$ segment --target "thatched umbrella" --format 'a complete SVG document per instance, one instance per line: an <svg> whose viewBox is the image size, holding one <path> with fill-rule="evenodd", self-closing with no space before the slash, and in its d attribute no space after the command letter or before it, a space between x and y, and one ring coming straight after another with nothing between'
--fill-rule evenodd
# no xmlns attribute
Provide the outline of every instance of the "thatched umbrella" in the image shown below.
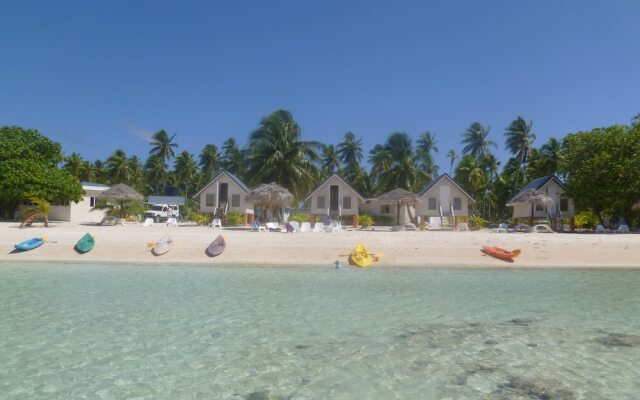
<svg viewBox="0 0 640 400"><path fill-rule="evenodd" d="M513 198L505 205L512 206L517 204L530 203L531 205L531 219L535 218L534 217L535 203L541 203L544 205L548 205L553 203L553 199L544 193L538 192L534 189L528 189L518 194Z"/></svg>
<svg viewBox="0 0 640 400"><path fill-rule="evenodd" d="M414 206L421 202L420 198L415 194L406 190L401 188L397 188L377 198L376 201L381 202L397 203L397 219L396 223L399 224L400 212L400 206L403 205L407 206L407 210L411 220L412 218L409 210L409 206Z"/></svg>
<svg viewBox="0 0 640 400"><path fill-rule="evenodd" d="M143 200L144 196L139 193L127 185L122 183L114 186L109 189L102 192L99 196L101 198L106 198L118 200L120 201L120 206L121 218L124 218L124 205L125 201L132 200Z"/></svg>
<svg viewBox="0 0 640 400"><path fill-rule="evenodd" d="M263 207L266 209L271 209L276 212L283 207L290 207L293 201L293 195L285 188L275 183L261 184L258 188L252 191L246 196L246 200L254 202L255 204ZM277 213L279 220L281 214Z"/></svg>

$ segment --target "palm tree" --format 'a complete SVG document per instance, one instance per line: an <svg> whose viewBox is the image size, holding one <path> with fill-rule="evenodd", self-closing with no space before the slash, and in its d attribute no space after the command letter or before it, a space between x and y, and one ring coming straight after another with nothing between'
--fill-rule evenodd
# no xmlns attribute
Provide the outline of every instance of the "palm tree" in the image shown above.
<svg viewBox="0 0 640 400"><path fill-rule="evenodd" d="M370 157L369 155L368 162L372 165L371 169L370 176L377 185L381 177L384 172L388 170L391 166L392 161L389 153L385 150L384 146L380 144L376 144L370 152Z"/></svg>
<svg viewBox="0 0 640 400"><path fill-rule="evenodd" d="M65 162L62 168L67 171L73 176L80 180L82 175L83 169L83 159L78 153L74 152L72 154L64 159Z"/></svg>
<svg viewBox="0 0 640 400"><path fill-rule="evenodd" d="M36 204L27 207L20 211L22 218L21 226L27 225L35 219L40 217L44 219L44 226L48 228L48 215L51 209L51 204L45 200L37 197L34 197L30 199L32 203Z"/></svg>
<svg viewBox="0 0 640 400"><path fill-rule="evenodd" d="M453 165L454 167L455 162L458 158L458 156L454 149L452 149L448 151L446 157L449 158L450 158L450 168L449 175L451 175L453 170Z"/></svg>
<svg viewBox="0 0 640 400"><path fill-rule="evenodd" d="M545 175L551 175L563 172L560 170L561 166L561 156L562 146L560 142L555 138L551 137L548 142L542 145L540 149L541 161L543 165L545 171Z"/></svg>
<svg viewBox="0 0 640 400"><path fill-rule="evenodd" d="M130 175L129 180L129 184L135 188L139 188L143 186L144 178L144 169L140 158L133 154L128 160Z"/></svg>
<svg viewBox="0 0 640 400"><path fill-rule="evenodd" d="M216 144L207 144L203 149L199 156L199 165L203 174L203 178L208 182L213 176L213 174L219 170L221 163L220 155L217 148Z"/></svg>
<svg viewBox="0 0 640 400"><path fill-rule="evenodd" d="M464 155L470 154L475 159L485 155L490 154L490 146L497 148L497 144L494 142L488 139L490 128L483 126L477 122L473 122L465 131L462 142L465 146L462 151Z"/></svg>
<svg viewBox="0 0 640 400"><path fill-rule="evenodd" d="M425 173L418 169L416 163L417 159L412 144L411 140L407 133L403 132L395 132L389 136L382 150L387 154L386 158L390 161L389 167L382 171L379 178L380 190L387 191L397 188L402 188L411 191L416 189L418 184L424 180Z"/></svg>
<svg viewBox="0 0 640 400"><path fill-rule="evenodd" d="M431 181L436 178L438 174L438 167L435 162L432 152L438 153L439 151L436 146L437 142L435 135L434 135L427 130L418 137L417 143L416 152L420 161L420 167L428 176Z"/></svg>
<svg viewBox="0 0 640 400"><path fill-rule="evenodd" d="M631 121L633 126L634 125L640 124L640 112L633 117Z"/></svg>
<svg viewBox="0 0 640 400"><path fill-rule="evenodd" d="M258 129L251 134L248 146L249 154L249 175L254 183L275 182L289 189L294 196L299 200L312 188L319 175L316 165L320 158L318 152L322 146L319 142L301 140L300 128L289 111L283 110L278 110L263 118Z"/></svg>
<svg viewBox="0 0 640 400"><path fill-rule="evenodd" d="M340 158L336 149L336 146L332 145L323 145L322 163L322 167L323 173L329 176L337 172L340 168Z"/></svg>
<svg viewBox="0 0 640 400"><path fill-rule="evenodd" d="M486 176L478 161L471 155L465 155L460 161L456 169L455 180L460 183L463 188L467 189L474 198L477 192L486 185L487 181Z"/></svg>
<svg viewBox="0 0 640 400"><path fill-rule="evenodd" d="M174 157L174 152L173 147L177 148L178 144L172 142L176 135L177 134L173 134L170 138L168 134L165 130L161 130L153 134L152 139L151 146L153 146L149 153L151 155L158 155L162 157L168 161L169 160Z"/></svg>
<svg viewBox="0 0 640 400"><path fill-rule="evenodd" d="M184 182L185 197L188 197L188 189L189 185L192 181L197 171L197 166L192 154L187 151L182 151L176 159L174 169L175 167L175 173L177 177L180 181Z"/></svg>
<svg viewBox="0 0 640 400"><path fill-rule="evenodd" d="M108 177L111 184L124 183L129 183L131 173L129 161L127 158L126 154L122 149L118 149L108 158L106 162L107 172Z"/></svg>
<svg viewBox="0 0 640 400"><path fill-rule="evenodd" d="M235 139L233 137L229 137L223 144L222 149L223 153L221 159L222 167L229 172L239 176L241 178L243 178L245 174L245 158L242 151L239 149Z"/></svg>
<svg viewBox="0 0 640 400"><path fill-rule="evenodd" d="M148 158L145 164L145 173L147 177L147 181L149 186L153 189L153 192L157 194L160 193L160 188L164 186L167 183L168 179L167 165L163 157L159 155L153 155Z"/></svg>
<svg viewBox="0 0 640 400"><path fill-rule="evenodd" d="M535 139L535 135L532 131L532 122L531 120L527 123L520 115L507 127L504 136L506 136L506 148L519 159L520 165L520 170L524 170L524 166L526 163L529 151ZM514 191L518 183L519 172L516 176L516 181ZM523 180L527 177L523 176Z"/></svg>
<svg viewBox="0 0 640 400"><path fill-rule="evenodd" d="M362 139L356 139L355 135L351 132L347 132L343 137L342 141L338 145L337 149L337 153L339 157L341 162L349 168L353 168L354 166L359 164L363 157L362 143Z"/></svg>
<svg viewBox="0 0 640 400"><path fill-rule="evenodd" d="M92 162L88 160L83 160L82 165L80 179L81 181L92 182L96 181L98 176L98 172L96 166Z"/></svg>
<svg viewBox="0 0 640 400"><path fill-rule="evenodd" d="M94 163L95 172L96 176L96 181L99 183L108 183L108 171L106 165L107 164L100 160L96 160Z"/></svg>

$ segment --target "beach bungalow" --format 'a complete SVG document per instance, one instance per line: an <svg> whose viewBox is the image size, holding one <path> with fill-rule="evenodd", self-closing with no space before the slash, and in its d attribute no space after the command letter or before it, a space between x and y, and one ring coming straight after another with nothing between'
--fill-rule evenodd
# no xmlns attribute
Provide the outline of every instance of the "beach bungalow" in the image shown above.
<svg viewBox="0 0 640 400"><path fill-rule="evenodd" d="M397 188L379 197L367 199L360 209L360 213L371 215L376 223L376 225L403 225L408 223L412 223L412 216L415 216L415 204L419 202L416 195L401 188Z"/></svg>
<svg viewBox="0 0 640 400"><path fill-rule="evenodd" d="M222 170L219 174L214 177L210 182L193 196L199 200L199 212L215 214L217 210L225 212L236 211L244 215L244 223L249 224L253 222L254 216L254 206L253 202L247 201L246 196L251 192L250 188L234 175L226 170Z"/></svg>
<svg viewBox="0 0 640 400"><path fill-rule="evenodd" d="M419 192L417 194L421 201L416 208L416 215L428 221L432 218L440 218L441 222L446 218L451 218L454 228L461 221L467 223L469 214L469 206L475 203L474 199L446 173L431 182Z"/></svg>
<svg viewBox="0 0 640 400"><path fill-rule="evenodd" d="M338 174L333 174L313 190L304 200L309 206L311 216L313 221L320 219L331 214L338 216L352 216L352 222L353 226L357 226L357 218L359 214L359 205L365 202L365 199L343 179Z"/></svg>
<svg viewBox="0 0 640 400"><path fill-rule="evenodd" d="M531 181L506 204L513 207L513 217L514 221L518 218L528 218L530 224L533 224L533 220L537 218L549 219L554 226L561 218L571 218L572 226L575 215L574 201L566 195L567 191L567 187L555 174L535 179ZM521 201L526 193L534 193L538 195L538 200L532 201Z"/></svg>
<svg viewBox="0 0 640 400"><path fill-rule="evenodd" d="M84 192L81 200L77 202L72 202L61 204L51 203L51 210L49 213L49 220L58 221L63 221L75 223L89 223L102 221L106 214L103 210L94 210L98 195L111 187L109 186L97 183L85 182L81 182L82 187Z"/></svg>

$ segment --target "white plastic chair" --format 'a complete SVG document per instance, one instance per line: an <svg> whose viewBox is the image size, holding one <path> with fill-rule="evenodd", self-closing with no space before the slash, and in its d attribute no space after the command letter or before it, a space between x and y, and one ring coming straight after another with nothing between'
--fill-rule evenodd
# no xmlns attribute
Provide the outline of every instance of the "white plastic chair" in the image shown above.
<svg viewBox="0 0 640 400"><path fill-rule="evenodd" d="M264 225L266 225L266 229L269 231L274 231L278 230L278 223L274 222L268 222Z"/></svg>
<svg viewBox="0 0 640 400"><path fill-rule="evenodd" d="M597 225L595 232L598 233L605 233L606 231L606 230L603 225Z"/></svg>
<svg viewBox="0 0 640 400"><path fill-rule="evenodd" d="M310 222L302 222L300 228L300 232L310 232L311 230L311 226Z"/></svg>
<svg viewBox="0 0 640 400"><path fill-rule="evenodd" d="M300 226L299 222L295 221L290 221L289 223L293 228L293 232L300 232Z"/></svg>
<svg viewBox="0 0 640 400"><path fill-rule="evenodd" d="M320 222L316 222L314 226L313 231L315 233L319 232L323 232L324 230L324 223Z"/></svg>
<svg viewBox="0 0 640 400"><path fill-rule="evenodd" d="M146 218L142 226L147 227L152 226L154 225L154 221L153 218Z"/></svg>
<svg viewBox="0 0 640 400"><path fill-rule="evenodd" d="M177 227L177 219L174 217L169 217L166 222L167 226L173 226Z"/></svg>
<svg viewBox="0 0 640 400"><path fill-rule="evenodd" d="M334 220L330 222L329 228L330 232L337 232L341 231L341 225L339 221L336 221Z"/></svg>
<svg viewBox="0 0 640 400"><path fill-rule="evenodd" d="M220 227L218 228L222 228L222 224L221 220L222 219L216 218L215 219L214 218L209 226L213 228Z"/></svg>
<svg viewBox="0 0 640 400"><path fill-rule="evenodd" d="M618 233L629 233L630 231L628 225L624 224L621 224L615 232Z"/></svg>
<svg viewBox="0 0 640 400"><path fill-rule="evenodd" d="M533 227L533 231L536 233L555 233L548 224L538 224Z"/></svg>

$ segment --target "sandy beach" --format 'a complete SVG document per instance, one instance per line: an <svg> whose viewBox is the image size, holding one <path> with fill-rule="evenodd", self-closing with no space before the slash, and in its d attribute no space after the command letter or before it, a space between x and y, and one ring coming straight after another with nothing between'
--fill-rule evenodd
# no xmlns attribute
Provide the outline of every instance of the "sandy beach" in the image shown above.
<svg viewBox="0 0 640 400"><path fill-rule="evenodd" d="M52 223L49 228L36 227L20 228L18 223L0 223L1 262L93 262L153 264L249 265L278 266L332 266L335 260L347 261L347 255L357 243L362 242L373 252L383 252L384 256L374 267L490 267L501 268L524 267L551 268L640 268L640 234L539 234L534 233L498 234L487 231L467 232L437 231L406 231L402 232L349 230L332 233L305 233L253 232L237 229L216 229L194 226L169 227L162 225L147 227L132 223L121 226L78 225L67 223ZM519 248L523 252L514 263L508 263L483 255L479 250L482 245L492 245L512 249ZM147 243L158 240L167 232L174 241L171 251L158 258L147 250ZM33 251L16 253L13 244L29 238L46 235L50 242ZM217 258L208 258L204 252L207 245L220 233L227 239L227 251ZM96 246L91 252L81 255L73 250L75 243L86 231L96 236Z"/></svg>

